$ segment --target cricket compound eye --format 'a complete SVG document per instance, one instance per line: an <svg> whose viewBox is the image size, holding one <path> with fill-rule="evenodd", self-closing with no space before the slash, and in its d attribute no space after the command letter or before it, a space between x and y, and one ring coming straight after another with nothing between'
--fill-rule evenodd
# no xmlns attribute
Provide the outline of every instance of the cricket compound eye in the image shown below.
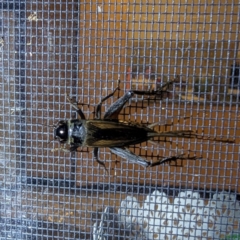
<svg viewBox="0 0 240 240"><path fill-rule="evenodd" d="M55 129L55 138L56 138L62 143L67 141L68 139L68 126L67 122L63 121L60 121Z"/></svg>

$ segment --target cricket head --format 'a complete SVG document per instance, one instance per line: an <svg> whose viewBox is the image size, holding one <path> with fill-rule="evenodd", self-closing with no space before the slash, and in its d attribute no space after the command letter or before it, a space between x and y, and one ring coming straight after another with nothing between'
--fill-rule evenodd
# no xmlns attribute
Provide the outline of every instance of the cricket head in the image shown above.
<svg viewBox="0 0 240 240"><path fill-rule="evenodd" d="M68 121L62 120L58 122L57 125L54 126L54 139L59 141L62 144L66 143L68 140L68 130L69 126L68 125Z"/></svg>

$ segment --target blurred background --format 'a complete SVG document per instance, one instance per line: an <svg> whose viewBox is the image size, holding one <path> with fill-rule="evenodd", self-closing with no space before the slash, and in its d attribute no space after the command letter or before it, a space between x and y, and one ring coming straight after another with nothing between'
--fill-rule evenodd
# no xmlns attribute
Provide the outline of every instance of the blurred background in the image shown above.
<svg viewBox="0 0 240 240"><path fill-rule="evenodd" d="M34 0L2 1L0 3L0 48L1 68L0 147L0 221L1 239L229 239L240 236L240 182L239 141L240 129L239 100L240 92L239 55L239 18L240 6L239 1L201 0L197 2L187 1L118 1ZM163 139L155 144L149 142L130 147L131 151L153 162L160 156L172 156L179 152L202 157L201 159L179 161L182 167L167 164L147 169L119 158L106 149L100 149L99 158L105 162L109 175L93 159L92 148L83 148L82 152L70 154L51 150L61 146L54 138L53 126L60 120L76 118L76 114L66 99L66 94L85 105L80 105L87 118L93 118L94 107L105 96L115 90L119 78L121 90L103 104L103 111L130 89L146 90L157 89L164 83L174 79L179 74L179 79L163 97L134 96L122 111L118 119L146 124L161 122L156 131L189 129L208 136L235 140L234 144L194 139Z"/></svg>

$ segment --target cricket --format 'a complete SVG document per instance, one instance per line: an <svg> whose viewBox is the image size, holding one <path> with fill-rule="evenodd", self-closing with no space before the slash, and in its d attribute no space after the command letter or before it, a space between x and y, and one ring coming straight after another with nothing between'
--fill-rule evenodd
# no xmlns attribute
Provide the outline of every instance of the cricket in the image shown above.
<svg viewBox="0 0 240 240"><path fill-rule="evenodd" d="M195 138L230 143L234 143L234 140L213 138L199 135L194 131L188 130L164 131L160 132L153 130L153 127L157 125L158 123L147 125L129 121L123 121L118 119L119 114L127 102L135 95L156 95L161 98L164 94L169 92L169 87L177 81L178 77L164 84L159 88L155 90L144 91L136 90L130 90L112 104L102 118L102 103L114 95L116 91L120 90L120 80L114 91L102 99L96 106L94 114L94 119L86 119L84 114L79 107L80 103L74 102L71 98L67 97L67 99L70 104L76 111L80 118L80 119L61 120L54 126L54 140L58 140L61 145L60 148L53 149L53 151L60 150L66 152L78 152L80 147L89 147L93 148L94 159L107 171L104 162L100 160L98 156L99 148L109 148L111 152L122 158L145 167L154 167L172 161L192 159L192 160L201 159L201 157L195 156L191 157L184 154L176 154L175 156L165 157L159 157L158 161L152 162L137 155L128 149L129 146L152 140L156 137L175 138Z"/></svg>

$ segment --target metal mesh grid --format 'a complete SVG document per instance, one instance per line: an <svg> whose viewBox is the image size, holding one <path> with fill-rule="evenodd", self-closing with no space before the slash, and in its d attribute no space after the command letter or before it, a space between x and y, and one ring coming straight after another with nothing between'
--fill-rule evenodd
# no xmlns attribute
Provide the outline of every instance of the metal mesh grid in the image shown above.
<svg viewBox="0 0 240 240"><path fill-rule="evenodd" d="M240 81L229 81L231 73L231 65L236 65L239 54L238 46L239 36L239 16L240 4L233 1L198 1L197 3L177 1L169 3L168 1L65 1L13 1L9 0L0 2L1 26L0 44L1 70L2 81L0 95L2 103L0 114L1 130L0 180L1 192L1 239L90 239L94 237L93 224L100 220L105 208L111 206L109 222L113 223L117 221L114 217L123 200L128 196L135 197L140 202L155 190L160 190L173 199L186 189L198 192L203 199L207 200L215 194L224 190L229 194L236 194L236 207L239 200L240 185L239 180L239 139L240 131L238 107L239 97L238 87ZM114 90L120 77L121 83L121 91L103 105L104 110L132 86L133 78L140 78L149 66L154 68L155 79L168 80L179 74L182 80L175 84L170 97L162 100L134 97L120 115L120 119L136 121L143 123L165 122L174 122L170 129L192 129L210 136L221 136L235 138L236 144L230 144L204 141L173 139L171 143L143 144L131 148L135 153L154 161L158 155L167 156L176 153L176 149L183 151L191 150L204 158L196 161L184 161L182 168L166 165L147 169L120 159L110 153L108 149L101 149L99 157L106 162L109 175L93 161L92 149L86 149L82 152L69 154L50 150L59 147L59 142L49 142L53 137L53 129L43 125L52 125L62 119L76 118L76 114L66 100L66 93L87 105L81 106L88 119L93 116L94 107L102 97ZM109 231L108 238L99 235L97 239L146 239L137 235L130 237L133 231L123 231L120 227L113 224L114 231ZM233 230L240 231L235 221ZM177 239L184 239L184 234L179 234Z"/></svg>

